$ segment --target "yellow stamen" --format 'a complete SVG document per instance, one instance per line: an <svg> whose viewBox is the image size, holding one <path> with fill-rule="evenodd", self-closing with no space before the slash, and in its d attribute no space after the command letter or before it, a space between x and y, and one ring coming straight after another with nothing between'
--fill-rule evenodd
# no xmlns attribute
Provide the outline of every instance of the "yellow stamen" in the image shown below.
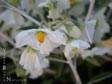
<svg viewBox="0 0 112 84"><path fill-rule="evenodd" d="M76 47L72 47L72 51L75 52L79 49Z"/></svg>
<svg viewBox="0 0 112 84"><path fill-rule="evenodd" d="M75 3L75 0L70 0L70 4L72 7Z"/></svg>
<svg viewBox="0 0 112 84"><path fill-rule="evenodd" d="M3 34L7 36L8 36L8 31L4 31Z"/></svg>
<svg viewBox="0 0 112 84"><path fill-rule="evenodd" d="M37 34L37 38L40 43L43 43L45 39L45 32L39 31Z"/></svg>

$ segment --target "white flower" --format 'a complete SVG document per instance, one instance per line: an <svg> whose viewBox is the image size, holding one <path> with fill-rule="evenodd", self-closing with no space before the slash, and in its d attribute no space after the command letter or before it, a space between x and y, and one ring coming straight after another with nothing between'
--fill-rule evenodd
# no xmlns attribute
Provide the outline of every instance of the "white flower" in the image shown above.
<svg viewBox="0 0 112 84"><path fill-rule="evenodd" d="M34 29L26 30L21 32L15 37L16 43L16 47L19 47L17 48L24 46L24 45L28 45L35 49L40 51L41 54L48 54L55 48L63 44L64 46L66 43L66 38L64 34L64 33L61 32L57 30L58 31L52 31L46 28L47 29Z"/></svg>
<svg viewBox="0 0 112 84"><path fill-rule="evenodd" d="M43 74L43 68L45 68L49 66L49 62L45 57L40 54L38 54L34 51L36 50L34 50L30 47L26 48L22 55L20 59L20 63L27 72L27 74L30 74L30 78L35 78Z"/></svg>
<svg viewBox="0 0 112 84"><path fill-rule="evenodd" d="M69 57L73 57L76 53L79 53L90 47L90 45L86 42L82 40L74 40L72 41L66 45L64 52L65 56L69 58Z"/></svg>
<svg viewBox="0 0 112 84"><path fill-rule="evenodd" d="M48 7L49 9L49 13L48 17L51 18L55 19L60 18L63 11L69 8L70 8L70 1L68 0L52 0L54 1L50 0L45 1L47 2L43 2L39 4L39 7Z"/></svg>
<svg viewBox="0 0 112 84"><path fill-rule="evenodd" d="M71 37L75 38L79 38L81 35L81 30L71 22L69 20L68 22L67 20L66 25L61 25L59 28L59 30L63 31L68 35Z"/></svg>
<svg viewBox="0 0 112 84"><path fill-rule="evenodd" d="M7 28L11 27L20 26L24 24L24 18L19 14L14 11L10 10L8 10L4 11L1 15L0 13L0 21L4 21L5 23L3 27L4 29L6 27Z"/></svg>

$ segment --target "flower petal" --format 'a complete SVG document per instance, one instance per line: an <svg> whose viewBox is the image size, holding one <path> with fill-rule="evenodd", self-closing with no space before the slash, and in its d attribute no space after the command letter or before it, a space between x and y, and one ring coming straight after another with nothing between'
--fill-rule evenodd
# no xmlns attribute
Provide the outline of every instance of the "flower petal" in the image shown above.
<svg viewBox="0 0 112 84"><path fill-rule="evenodd" d="M67 44L65 48L64 53L66 57L69 57L71 50L71 45L69 44Z"/></svg>
<svg viewBox="0 0 112 84"><path fill-rule="evenodd" d="M30 29L32 30L27 30L23 31L16 35L15 39L16 41L16 47L19 48L25 45L29 45L33 47L35 49L38 47L35 45L38 45L38 43L35 37L35 32L38 30L34 29Z"/></svg>
<svg viewBox="0 0 112 84"><path fill-rule="evenodd" d="M93 20L85 22L86 27L85 28L86 34L90 43L92 43L94 34L95 29L94 28L96 24L96 20Z"/></svg>
<svg viewBox="0 0 112 84"><path fill-rule="evenodd" d="M86 49L90 47L90 46L86 41L80 40L75 40L71 42L71 46L73 46L79 48Z"/></svg>
<svg viewBox="0 0 112 84"><path fill-rule="evenodd" d="M31 75L28 77L34 79L42 75L43 73L43 71L38 71L38 69L34 69L32 70L27 70L26 74L27 74Z"/></svg>
<svg viewBox="0 0 112 84"><path fill-rule="evenodd" d="M75 54L76 52L79 53L83 51L85 50L83 49L87 49L90 45L86 42L82 40L74 40L72 41L66 45L64 52L65 56L68 57L72 58ZM76 51L75 52L71 50L75 48L76 48Z"/></svg>
<svg viewBox="0 0 112 84"><path fill-rule="evenodd" d="M59 44L57 44L51 41L47 38L46 37L44 43L41 44L39 49L41 54L48 54L55 48L59 46Z"/></svg>
<svg viewBox="0 0 112 84"><path fill-rule="evenodd" d="M47 36L51 41L56 43L60 45L62 44L65 45L66 43L66 38L65 34L61 32L58 30L54 31L53 30L52 34L50 34Z"/></svg>
<svg viewBox="0 0 112 84"><path fill-rule="evenodd" d="M44 62L45 64L45 61L40 61L46 59L44 58L40 59L39 56L37 56L36 52L31 50L27 48L23 53L20 60L20 63L24 68L27 72L27 74L30 74L30 78L35 78L41 75L42 75L43 71L43 68L46 68L48 66L43 66L41 62ZM48 64L47 61L46 63Z"/></svg>
<svg viewBox="0 0 112 84"><path fill-rule="evenodd" d="M74 25L72 29L69 34L71 37L75 38L79 38L81 35L81 31L78 27Z"/></svg>

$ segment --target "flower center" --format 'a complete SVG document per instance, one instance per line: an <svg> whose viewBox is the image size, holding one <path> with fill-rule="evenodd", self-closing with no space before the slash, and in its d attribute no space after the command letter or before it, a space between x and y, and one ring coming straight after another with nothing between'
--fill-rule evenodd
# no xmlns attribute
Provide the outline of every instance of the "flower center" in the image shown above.
<svg viewBox="0 0 112 84"><path fill-rule="evenodd" d="M76 47L72 47L72 51L75 52L79 49Z"/></svg>
<svg viewBox="0 0 112 84"><path fill-rule="evenodd" d="M70 4L72 7L75 3L75 0L70 0Z"/></svg>
<svg viewBox="0 0 112 84"><path fill-rule="evenodd" d="M40 43L43 43L45 39L45 32L39 31L37 34L37 38Z"/></svg>

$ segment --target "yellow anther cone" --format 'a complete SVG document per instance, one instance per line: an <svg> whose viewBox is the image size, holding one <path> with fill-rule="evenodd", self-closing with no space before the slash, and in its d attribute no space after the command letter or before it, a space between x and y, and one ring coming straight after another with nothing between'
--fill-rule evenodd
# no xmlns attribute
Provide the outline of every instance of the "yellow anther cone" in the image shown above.
<svg viewBox="0 0 112 84"><path fill-rule="evenodd" d="M74 52L75 52L79 49L77 47L73 47L72 50Z"/></svg>
<svg viewBox="0 0 112 84"><path fill-rule="evenodd" d="M43 43L45 39L45 33L41 31L40 30L37 34L37 38L40 43Z"/></svg>
<svg viewBox="0 0 112 84"><path fill-rule="evenodd" d="M70 0L70 4L72 7L75 3L75 0Z"/></svg>

